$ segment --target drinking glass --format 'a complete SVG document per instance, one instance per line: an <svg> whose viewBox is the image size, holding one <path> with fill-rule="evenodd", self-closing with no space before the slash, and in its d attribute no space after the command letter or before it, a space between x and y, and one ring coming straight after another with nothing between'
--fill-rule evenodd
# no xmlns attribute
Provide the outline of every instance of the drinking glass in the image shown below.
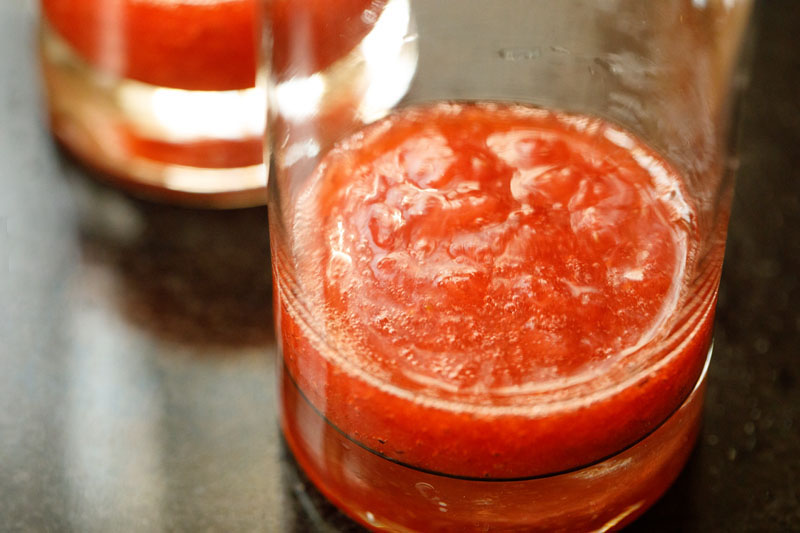
<svg viewBox="0 0 800 533"><path fill-rule="evenodd" d="M365 56L381 57L382 76L362 68L358 92L338 90L343 79L308 76L316 44L303 23L273 29L268 90L272 167L268 194L276 327L280 350L280 418L285 440L303 471L328 499L359 523L373 530L410 531L536 530L605 531L627 525L657 500L682 469L698 435L732 189L731 136L740 51L752 4L746 0L438 0L410 0L408 10L386 5L384 24Z"/></svg>
<svg viewBox="0 0 800 533"><path fill-rule="evenodd" d="M263 5L257 0L41 0L40 56L52 132L67 149L100 172L98 176L136 194L164 201L200 207L236 207L266 203L266 177L262 154L266 112L266 95L257 69ZM384 1L348 0L332 6L324 2L307 2L314 61L303 66L322 72L340 63L354 63L362 56L360 45L379 17ZM277 36L292 13L291 1L276 0L270 4ZM344 21L353 20L346 35L334 32Z"/></svg>

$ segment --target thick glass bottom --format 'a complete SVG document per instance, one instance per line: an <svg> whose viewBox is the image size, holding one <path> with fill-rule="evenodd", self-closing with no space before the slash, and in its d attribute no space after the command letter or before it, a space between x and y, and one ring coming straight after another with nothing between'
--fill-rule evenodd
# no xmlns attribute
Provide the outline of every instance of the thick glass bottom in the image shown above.
<svg viewBox="0 0 800 533"><path fill-rule="evenodd" d="M705 369L687 399L665 422L635 444L600 462L565 473L522 480L502 481L463 479L425 472L392 462L361 446L340 432L310 405L284 367L281 374L281 422L286 441L297 462L308 477L327 498L353 519L372 530L389 531L609 531L618 529L637 518L660 497L680 473L694 445L699 431L705 387Z"/></svg>

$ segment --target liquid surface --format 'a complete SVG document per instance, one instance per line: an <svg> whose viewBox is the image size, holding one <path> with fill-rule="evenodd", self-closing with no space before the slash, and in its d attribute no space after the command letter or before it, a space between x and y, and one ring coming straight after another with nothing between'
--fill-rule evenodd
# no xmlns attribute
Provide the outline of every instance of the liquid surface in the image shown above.
<svg viewBox="0 0 800 533"><path fill-rule="evenodd" d="M691 241L692 211L683 199L680 181L653 152L623 132L599 120L519 107L442 104L425 109L407 110L365 130L329 153L314 175L301 201L295 225L299 280L330 343L358 370L404 389L446 399L455 393L485 401L493 395L513 395L588 379L660 336L677 303Z"/></svg>

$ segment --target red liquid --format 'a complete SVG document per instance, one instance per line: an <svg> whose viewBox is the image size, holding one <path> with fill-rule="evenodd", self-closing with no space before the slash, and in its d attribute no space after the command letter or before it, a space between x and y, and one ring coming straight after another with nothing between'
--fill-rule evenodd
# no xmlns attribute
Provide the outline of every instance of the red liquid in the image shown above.
<svg viewBox="0 0 800 533"><path fill-rule="evenodd" d="M637 442L669 418L695 386L709 348L716 280L689 289L698 239L694 213L679 176L651 150L617 128L596 119L512 106L442 104L398 113L352 137L325 156L300 197L294 221L295 280L289 281L280 243L274 244L277 309L284 360L283 423L288 441L303 468L331 499L364 522L364 509L386 508L378 491L371 502L338 492L348 469L366 486L381 484L400 467L471 479L516 479L553 474L588 465ZM652 502L678 472L693 438L699 411L697 407L658 461L664 472L638 477L640 500ZM451 489L465 499L472 488ZM385 514L408 514L401 505ZM331 425L314 422L320 412ZM410 468L379 459L376 453Z"/></svg>
<svg viewBox="0 0 800 533"><path fill-rule="evenodd" d="M196 90L229 90L249 88L255 85L259 5L255 0L215 0L204 2L186 0L42 0L42 6L48 20L59 34L82 57L101 71L159 86ZM293 48L281 43L307 26L311 34L312 50L304 50L305 56L300 64L306 70L302 72L289 63L293 58L279 56L274 60L277 71L291 70L307 75L325 68L358 44L368 32L385 3L366 0L349 0L338 2L311 0L303 1L272 0L267 2L266 12L273 20L274 39L286 49Z"/></svg>
<svg viewBox="0 0 800 533"><path fill-rule="evenodd" d="M81 57L101 71L159 86L196 90L229 90L254 87L256 67L257 3L253 0L225 0L208 2L174 1L91 0L41 0L46 18L61 37L70 44Z"/></svg>

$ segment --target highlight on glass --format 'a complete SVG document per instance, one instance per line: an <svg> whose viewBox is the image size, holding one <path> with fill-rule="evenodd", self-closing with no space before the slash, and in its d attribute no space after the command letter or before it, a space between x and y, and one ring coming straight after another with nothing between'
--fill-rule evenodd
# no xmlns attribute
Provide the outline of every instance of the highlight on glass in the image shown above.
<svg viewBox="0 0 800 533"><path fill-rule="evenodd" d="M320 57L301 2L283 24L272 28L272 66L268 86L272 157L269 204L276 324L280 350L280 419L286 443L303 471L327 498L360 524L374 530L411 531L561 530L608 531L633 521L660 497L682 469L698 435L732 190L730 143L738 58L751 7L750 1L524 0L414 0L394 11L395 0L384 7L385 38L376 35L373 54L392 83L381 76L309 76Z"/></svg>

